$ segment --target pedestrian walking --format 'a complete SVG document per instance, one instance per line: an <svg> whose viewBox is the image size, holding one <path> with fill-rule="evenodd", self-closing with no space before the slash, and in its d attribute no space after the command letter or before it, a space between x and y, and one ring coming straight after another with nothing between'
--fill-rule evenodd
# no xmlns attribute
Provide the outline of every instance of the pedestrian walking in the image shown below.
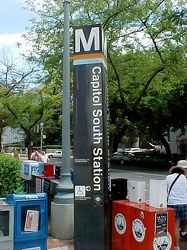
<svg viewBox="0 0 187 250"><path fill-rule="evenodd" d="M187 225L184 225L186 224L182 222L184 221L181 221L180 226L180 238L184 240L187 240ZM178 161L177 165L180 166L185 167L183 168L187 168L187 157L186 159Z"/></svg>
<svg viewBox="0 0 187 250"><path fill-rule="evenodd" d="M181 166L177 165L170 168L169 173L170 173L166 178L168 193L168 207L173 208L175 211L175 250L180 250L179 246L180 236L180 224L182 220L185 226L187 225L187 182L186 178L187 174L187 166Z"/></svg>

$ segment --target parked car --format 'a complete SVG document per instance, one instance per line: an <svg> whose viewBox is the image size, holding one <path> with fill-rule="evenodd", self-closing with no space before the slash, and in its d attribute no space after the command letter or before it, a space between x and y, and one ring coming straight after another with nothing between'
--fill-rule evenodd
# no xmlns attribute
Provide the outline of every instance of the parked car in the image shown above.
<svg viewBox="0 0 187 250"><path fill-rule="evenodd" d="M46 153L46 156L49 158L62 158L62 151L57 151L50 153Z"/></svg>
<svg viewBox="0 0 187 250"><path fill-rule="evenodd" d="M142 149L138 148L127 148L126 147L125 152L133 153L138 152L142 152Z"/></svg>
<svg viewBox="0 0 187 250"><path fill-rule="evenodd" d="M111 163L119 164L124 165L126 163L130 163L134 162L134 155L132 153L124 152L116 152L112 154L111 159Z"/></svg>
<svg viewBox="0 0 187 250"><path fill-rule="evenodd" d="M169 168L168 169L174 165L174 163L173 159L168 159L164 156L166 155L158 154L147 154L141 153L143 154L138 153L136 154L135 154L138 166L149 167L165 168Z"/></svg>

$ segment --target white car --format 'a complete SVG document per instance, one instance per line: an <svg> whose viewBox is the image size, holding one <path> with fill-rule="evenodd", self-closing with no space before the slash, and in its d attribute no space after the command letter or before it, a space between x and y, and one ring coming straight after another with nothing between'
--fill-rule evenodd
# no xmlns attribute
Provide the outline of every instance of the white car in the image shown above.
<svg viewBox="0 0 187 250"><path fill-rule="evenodd" d="M46 153L46 156L49 158L62 158L62 151L57 151L50 153Z"/></svg>

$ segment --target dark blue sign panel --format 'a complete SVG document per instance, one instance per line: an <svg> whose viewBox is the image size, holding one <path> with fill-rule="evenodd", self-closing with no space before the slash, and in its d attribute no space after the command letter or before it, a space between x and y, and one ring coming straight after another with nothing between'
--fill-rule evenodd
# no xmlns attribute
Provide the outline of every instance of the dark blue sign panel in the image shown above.
<svg viewBox="0 0 187 250"><path fill-rule="evenodd" d="M48 194L50 194L50 191L51 183L50 179L44 179L43 188L43 192L44 192Z"/></svg>
<svg viewBox="0 0 187 250"><path fill-rule="evenodd" d="M107 93L107 70L105 53L106 51L106 40L101 25L77 27L74 28L74 120L74 190L75 218L74 222L75 232L75 249L104 250L110 249L110 217L109 194L109 177L108 142L108 116Z"/></svg>

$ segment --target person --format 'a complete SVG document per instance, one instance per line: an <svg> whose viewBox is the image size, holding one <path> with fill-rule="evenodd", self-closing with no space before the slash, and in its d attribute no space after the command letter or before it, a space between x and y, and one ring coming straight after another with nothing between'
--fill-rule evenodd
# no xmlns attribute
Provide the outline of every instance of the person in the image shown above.
<svg viewBox="0 0 187 250"><path fill-rule="evenodd" d="M181 230L180 231L180 238L186 240L187 240L187 225L184 224L183 221L181 221L180 226ZM181 167L187 168L187 157L183 160L179 160L177 164L179 166L183 166Z"/></svg>
<svg viewBox="0 0 187 250"><path fill-rule="evenodd" d="M26 157L28 154L28 149L26 147L25 151Z"/></svg>
<svg viewBox="0 0 187 250"><path fill-rule="evenodd" d="M187 225L187 182L186 178L187 174L187 168L183 166L178 166L178 165L170 168L169 173L170 173L166 178L168 193L168 207L173 208L175 212L175 234L174 232L175 238L175 250L180 250L179 246L180 236L180 222L183 221L184 225ZM174 181L176 181L175 182L171 188L171 186Z"/></svg>
<svg viewBox="0 0 187 250"><path fill-rule="evenodd" d="M18 150L15 148L14 147L12 154L13 157L20 159L20 156Z"/></svg>
<svg viewBox="0 0 187 250"><path fill-rule="evenodd" d="M42 151L41 154L41 162L46 163L49 161L49 160L44 151Z"/></svg>
<svg viewBox="0 0 187 250"><path fill-rule="evenodd" d="M41 155L36 148L32 153L30 159L33 160L41 162Z"/></svg>

